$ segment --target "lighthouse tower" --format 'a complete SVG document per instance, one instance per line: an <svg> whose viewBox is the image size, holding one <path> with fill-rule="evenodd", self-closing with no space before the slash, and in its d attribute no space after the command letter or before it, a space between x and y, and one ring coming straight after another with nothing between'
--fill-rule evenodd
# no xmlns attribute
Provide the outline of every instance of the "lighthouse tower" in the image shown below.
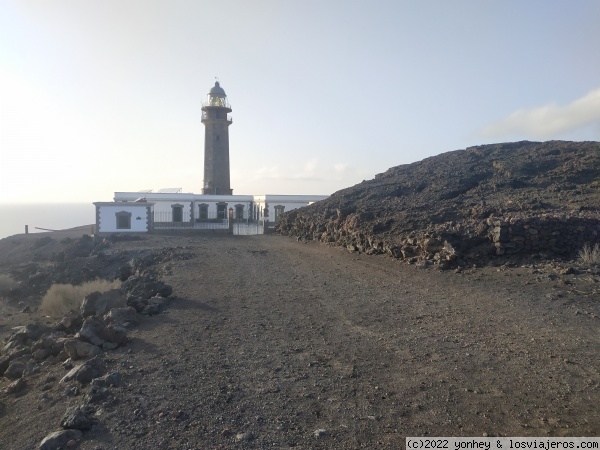
<svg viewBox="0 0 600 450"><path fill-rule="evenodd" d="M232 110L227 99L225 92L217 80L207 96L207 100L202 106L202 122L205 126L204 169L204 182L201 194L222 195L232 195L230 184L229 144L228 129L233 120L227 116Z"/></svg>

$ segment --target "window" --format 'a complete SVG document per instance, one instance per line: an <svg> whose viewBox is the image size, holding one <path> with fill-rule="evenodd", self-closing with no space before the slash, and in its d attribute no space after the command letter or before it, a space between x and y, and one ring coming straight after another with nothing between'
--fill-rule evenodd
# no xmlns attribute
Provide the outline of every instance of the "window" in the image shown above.
<svg viewBox="0 0 600 450"><path fill-rule="evenodd" d="M199 211L199 220L204 221L204 220L208 220L208 204L200 204L198 205Z"/></svg>
<svg viewBox="0 0 600 450"><path fill-rule="evenodd" d="M131 218L132 214L129 212L124 211L120 211L115 213L116 219L116 228L119 229L131 229Z"/></svg>
<svg viewBox="0 0 600 450"><path fill-rule="evenodd" d="M285 206L280 205L276 205L274 208L275 214L275 221L277 221L279 219L280 215L284 213Z"/></svg>
<svg viewBox="0 0 600 450"><path fill-rule="evenodd" d="M176 205L172 205L172 222L183 222L183 205L177 204Z"/></svg>
<svg viewBox="0 0 600 450"><path fill-rule="evenodd" d="M220 219L226 219L227 217L226 208L227 210L227 203L217 203L217 218Z"/></svg>
<svg viewBox="0 0 600 450"><path fill-rule="evenodd" d="M244 205L240 204L236 204L238 205L235 205L235 212L236 220L238 221L242 221L244 217Z"/></svg>

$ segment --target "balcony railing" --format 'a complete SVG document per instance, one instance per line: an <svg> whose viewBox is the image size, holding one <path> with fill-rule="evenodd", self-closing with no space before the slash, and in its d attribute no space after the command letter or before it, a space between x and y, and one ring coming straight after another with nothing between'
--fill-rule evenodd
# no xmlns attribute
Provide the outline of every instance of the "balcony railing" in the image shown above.
<svg viewBox="0 0 600 450"><path fill-rule="evenodd" d="M230 125L232 122L232 118L228 116L227 115L226 119L219 119L211 118L211 120L226 120ZM207 119L207 115L205 111L202 111L201 121L203 122Z"/></svg>

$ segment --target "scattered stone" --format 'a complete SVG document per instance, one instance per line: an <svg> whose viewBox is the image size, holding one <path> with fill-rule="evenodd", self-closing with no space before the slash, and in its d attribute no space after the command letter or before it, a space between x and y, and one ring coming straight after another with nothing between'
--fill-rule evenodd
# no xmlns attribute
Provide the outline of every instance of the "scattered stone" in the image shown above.
<svg viewBox="0 0 600 450"><path fill-rule="evenodd" d="M5 355L9 357L10 360L12 361L23 356L28 355L31 353L31 349L28 347L18 345L13 347L12 347L7 351L5 351ZM10 342L7 346L11 344Z"/></svg>
<svg viewBox="0 0 600 450"><path fill-rule="evenodd" d="M144 308L141 313L149 316L156 315L160 313L160 306L159 306L155 304L149 304L144 307Z"/></svg>
<svg viewBox="0 0 600 450"><path fill-rule="evenodd" d="M105 387L91 387L89 391L85 394L85 402L91 404L98 403L109 397L110 391Z"/></svg>
<svg viewBox="0 0 600 450"><path fill-rule="evenodd" d="M72 360L92 357L97 355L101 353L101 349L96 345L86 342L81 341L77 339L70 339L64 342L64 347L65 351Z"/></svg>
<svg viewBox="0 0 600 450"><path fill-rule="evenodd" d="M57 323L53 328L58 331L63 331L73 333L82 326L83 322L83 315L73 312L71 312L63 317L60 322Z"/></svg>
<svg viewBox="0 0 600 450"><path fill-rule="evenodd" d="M325 429L318 429L313 432L314 436L318 438L323 438L328 436L329 434L329 432Z"/></svg>
<svg viewBox="0 0 600 450"><path fill-rule="evenodd" d="M73 361L71 358L67 358L69 359L64 360L62 364L61 365L67 370L69 370L73 368Z"/></svg>
<svg viewBox="0 0 600 450"><path fill-rule="evenodd" d="M8 367L10 363L10 358L7 356L2 356L4 357L0 357L0 376L3 376L4 373Z"/></svg>
<svg viewBox="0 0 600 450"><path fill-rule="evenodd" d="M131 306L127 306L126 308L114 308L109 311L105 316L105 320L119 325L123 325L130 324L135 325L139 323L139 319L136 308Z"/></svg>
<svg viewBox="0 0 600 450"><path fill-rule="evenodd" d="M79 390L77 386L70 386L63 391L63 395L66 397L73 397L79 395Z"/></svg>
<svg viewBox="0 0 600 450"><path fill-rule="evenodd" d="M113 324L106 325L98 316L93 316L86 319L81 329L77 334L76 337L95 345L102 346L104 350L113 349L126 342L127 337L127 330L123 327L119 325Z"/></svg>
<svg viewBox="0 0 600 450"><path fill-rule="evenodd" d="M12 361L4 373L4 377L9 379L14 380L18 379L22 377L26 367L25 363L20 361Z"/></svg>
<svg viewBox="0 0 600 450"><path fill-rule="evenodd" d="M36 364L32 361L29 361L25 363L25 368L22 376L25 377L39 373L41 369L40 365Z"/></svg>
<svg viewBox="0 0 600 450"><path fill-rule="evenodd" d="M9 337L9 341L20 341L24 342L28 340L37 341L44 334L52 330L48 327L41 324L26 324L28 325L17 327L15 328L15 332Z"/></svg>
<svg viewBox="0 0 600 450"><path fill-rule="evenodd" d="M166 305L169 301L168 299L157 294L156 296L149 299L148 300L148 305L156 305L160 308Z"/></svg>
<svg viewBox="0 0 600 450"><path fill-rule="evenodd" d="M67 409L67 410L61 421L61 426L66 429L75 429L85 431L91 429L92 425L92 422L82 407L71 407Z"/></svg>
<svg viewBox="0 0 600 450"><path fill-rule="evenodd" d="M173 290L173 288L169 285L165 284L161 287L160 287L157 293L159 295L162 297L166 298L168 297L172 294Z"/></svg>
<svg viewBox="0 0 600 450"><path fill-rule="evenodd" d="M95 378L90 384L91 387L104 387L111 386L116 387L120 386L122 378L120 372L112 372L103 376L104 377Z"/></svg>
<svg viewBox="0 0 600 450"><path fill-rule="evenodd" d="M142 276L132 276L125 281L121 287L121 289L129 293L130 296L136 297L140 297L148 299L153 297L158 294L165 298L172 294L172 287L163 283L163 282L159 280L153 275L146 274Z"/></svg>
<svg viewBox="0 0 600 450"><path fill-rule="evenodd" d="M83 300L80 311L82 316L85 318L90 316L97 315L101 316L107 313L112 308L122 306L124 303L120 289L113 289L105 292L93 292L87 295Z"/></svg>
<svg viewBox="0 0 600 450"><path fill-rule="evenodd" d="M104 338L106 334L106 327L104 323L101 319L96 316L86 318L80 330L76 336L94 345L101 346L105 342Z"/></svg>
<svg viewBox="0 0 600 450"><path fill-rule="evenodd" d="M49 349L45 348L39 348L41 349L34 350L32 354L33 358L37 361L41 361L45 359L49 356L51 352Z"/></svg>
<svg viewBox="0 0 600 450"><path fill-rule="evenodd" d="M247 442L251 441L254 437L253 433L249 431L245 432L236 434L236 440L240 442Z"/></svg>
<svg viewBox="0 0 600 450"><path fill-rule="evenodd" d="M141 313L146 305L148 304L148 300L138 296L128 296L127 301L127 305L133 307L136 311Z"/></svg>
<svg viewBox="0 0 600 450"><path fill-rule="evenodd" d="M60 383L64 383L75 380L83 384L90 383L95 378L102 376L106 370L105 362L97 356L72 369L61 379Z"/></svg>
<svg viewBox="0 0 600 450"><path fill-rule="evenodd" d="M54 432L45 437L40 444L39 450L60 450L66 446L70 441L79 441L82 437L82 433L80 430L72 429Z"/></svg>
<svg viewBox="0 0 600 450"><path fill-rule="evenodd" d="M5 393L8 394L13 394L22 392L26 387L27 385L26 381L22 378L20 378L15 381L9 384L5 389Z"/></svg>

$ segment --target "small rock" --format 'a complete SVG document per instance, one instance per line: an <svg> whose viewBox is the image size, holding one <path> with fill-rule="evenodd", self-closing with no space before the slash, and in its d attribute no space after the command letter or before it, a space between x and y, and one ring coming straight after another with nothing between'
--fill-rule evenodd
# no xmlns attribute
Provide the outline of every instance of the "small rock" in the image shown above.
<svg viewBox="0 0 600 450"><path fill-rule="evenodd" d="M81 341L77 339L70 339L64 342L64 348L69 357L73 360L92 357L98 355L101 351L99 347L90 343Z"/></svg>
<svg viewBox="0 0 600 450"><path fill-rule="evenodd" d="M318 429L313 432L315 437L320 438L326 437L330 434L329 433L326 429Z"/></svg>
<svg viewBox="0 0 600 450"><path fill-rule="evenodd" d="M65 383L72 380L76 380L83 384L86 384L92 381L92 379L102 376L106 370L104 361L97 357L95 357L72 369L61 379L60 383Z"/></svg>
<svg viewBox="0 0 600 450"><path fill-rule="evenodd" d="M158 295L165 298L170 296L172 294L173 290L171 286L164 284L158 291Z"/></svg>
<svg viewBox="0 0 600 450"><path fill-rule="evenodd" d="M103 387L92 387L89 392L85 396L85 402L91 404L98 403L105 399L109 397L110 392L107 388Z"/></svg>
<svg viewBox="0 0 600 450"><path fill-rule="evenodd" d="M71 441L79 441L82 437L82 431L74 429L65 430L54 432L45 437L40 444L39 450L59 450L63 448Z"/></svg>
<svg viewBox="0 0 600 450"><path fill-rule="evenodd" d="M243 433L238 433L236 436L236 440L242 442L246 442L251 441L254 437L252 433L253 432L248 431Z"/></svg>
<svg viewBox="0 0 600 450"><path fill-rule="evenodd" d="M69 359L63 360L65 361L61 364L63 368L64 368L67 370L71 370L73 367L73 361L71 358L67 358Z"/></svg>
<svg viewBox="0 0 600 450"><path fill-rule="evenodd" d="M95 315L101 316L107 313L112 308L122 306L124 302L122 298L121 290L117 289L113 289L102 293L97 291L89 294L84 298L81 307L81 314L83 317L87 317Z"/></svg>
<svg viewBox="0 0 600 450"><path fill-rule="evenodd" d="M67 410L61 421L61 426L66 429L89 430L92 426L92 422L84 411L79 407L72 407L67 409Z"/></svg>
<svg viewBox="0 0 600 450"><path fill-rule="evenodd" d="M72 312L63 317L60 322L55 325L54 329L58 331L74 332L77 329L81 327L83 323L83 319L82 315Z"/></svg>
<svg viewBox="0 0 600 450"><path fill-rule="evenodd" d="M121 374L118 372L112 372L100 378L104 380L106 386L111 386L116 387L120 386L121 382Z"/></svg>
<svg viewBox="0 0 600 450"><path fill-rule="evenodd" d="M18 361L12 361L4 373L4 377L9 378L7 379L15 380L22 377L26 366L24 362Z"/></svg>
<svg viewBox="0 0 600 450"><path fill-rule="evenodd" d="M160 313L160 308L158 305L154 304L147 304L142 311L142 314L150 316L155 315Z"/></svg>
<svg viewBox="0 0 600 450"><path fill-rule="evenodd" d="M129 306L125 308L114 308L109 311L105 316L105 320L115 323L115 324L124 325L128 323L135 325L139 323L139 319L136 308Z"/></svg>
<svg viewBox="0 0 600 450"><path fill-rule="evenodd" d="M41 348L36 350L32 353L33 358L37 361L40 361L46 359L50 354L50 349L45 348Z"/></svg>
<svg viewBox="0 0 600 450"><path fill-rule="evenodd" d="M7 356L2 356L4 357L0 357L0 376L3 376L4 373L10 364L10 358Z"/></svg>
<svg viewBox="0 0 600 450"><path fill-rule="evenodd" d="M63 395L66 397L73 397L79 395L79 389L76 387L78 386L70 386L63 391Z"/></svg>
<svg viewBox="0 0 600 450"><path fill-rule="evenodd" d="M127 305L133 307L136 311L141 313L146 305L148 304L148 300L142 297L130 296L129 296L127 300Z"/></svg>
<svg viewBox="0 0 600 450"><path fill-rule="evenodd" d="M18 393L22 391L26 388L27 384L24 379L21 378L9 384L5 389L5 393L7 394L11 394Z"/></svg>

